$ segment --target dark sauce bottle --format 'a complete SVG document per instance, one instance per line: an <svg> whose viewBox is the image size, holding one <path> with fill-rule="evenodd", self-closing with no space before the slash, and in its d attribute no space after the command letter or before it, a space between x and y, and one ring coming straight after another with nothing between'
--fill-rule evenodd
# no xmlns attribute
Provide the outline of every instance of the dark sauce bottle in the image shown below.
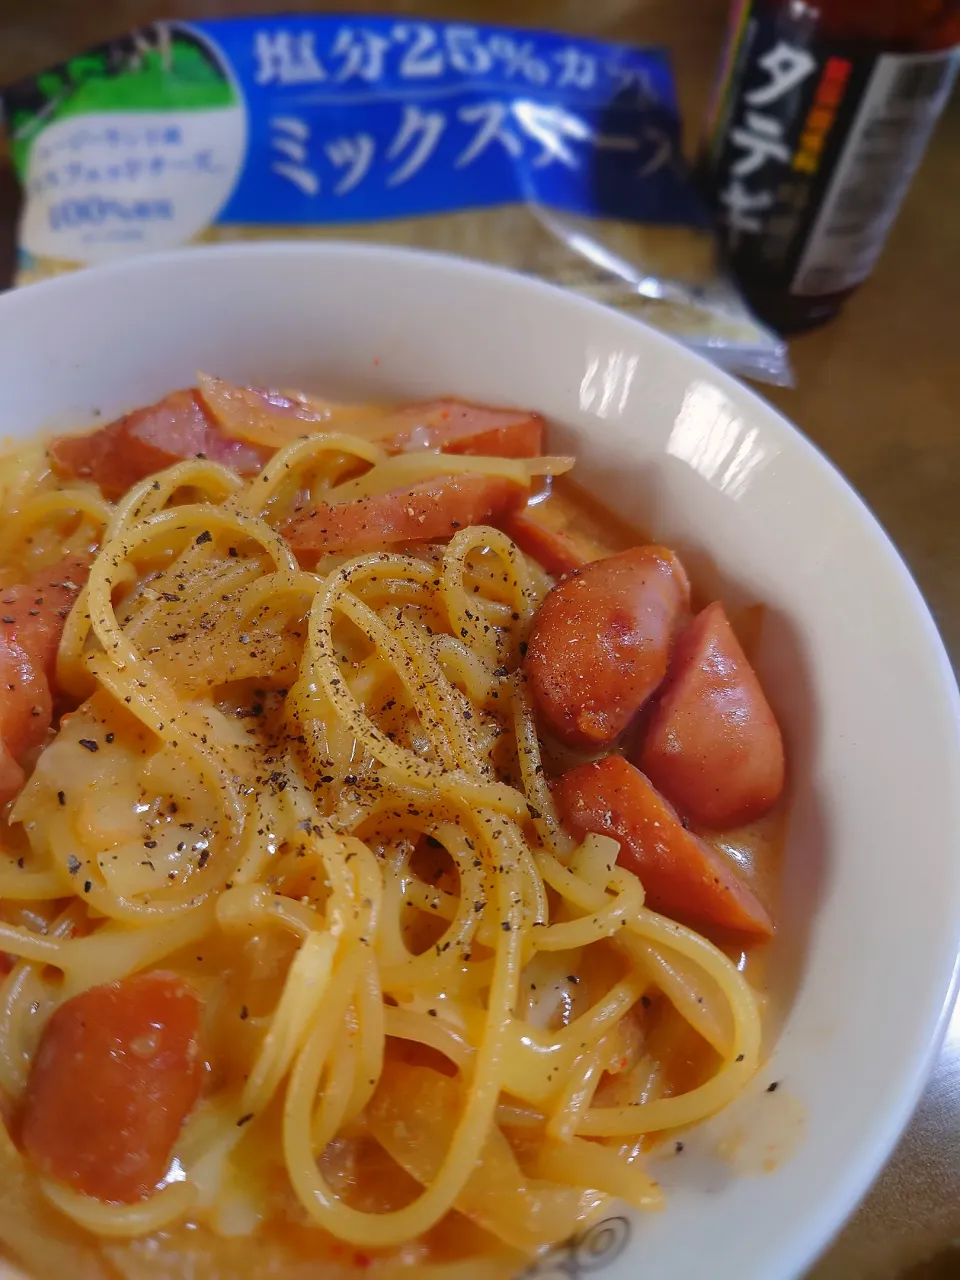
<svg viewBox="0 0 960 1280"><path fill-rule="evenodd" d="M715 212L731 266L747 298L760 317L782 332L799 331L826 322L872 271L956 77L960 39L960 0L735 0L727 46L699 172Z"/></svg>

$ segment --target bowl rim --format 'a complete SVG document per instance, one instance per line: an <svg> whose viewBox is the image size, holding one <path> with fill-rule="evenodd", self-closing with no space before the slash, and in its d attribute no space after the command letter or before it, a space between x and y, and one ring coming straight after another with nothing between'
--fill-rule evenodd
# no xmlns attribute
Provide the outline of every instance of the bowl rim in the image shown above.
<svg viewBox="0 0 960 1280"><path fill-rule="evenodd" d="M902 604L908 605L921 629L926 659L936 671L938 688L945 701L952 730L953 768L960 791L960 687L939 630L914 576L886 530L853 485L806 434L759 393L709 361L701 348L694 350L642 320L535 276L441 252L347 240L297 241L266 239L225 244L201 244L103 263L36 282L0 295L0 326L31 305L46 306L46 298L75 292L96 294L97 283L116 276L147 275L202 259L243 260L281 257L320 260L347 255L370 268L400 260L423 264L424 269L446 271L465 279L477 277L500 281L504 289L522 288L562 307L573 307L608 321L612 314L627 327L644 331L644 341L687 362L693 374L699 372L737 401L745 402L775 431L808 456L820 482L832 489L837 500L854 510L895 574ZM960 987L960 873L954 887L953 960L948 972L945 967L928 999L940 1011L928 1020L922 1038L919 1032L896 1087L896 1104L876 1119L840 1171L831 1176L830 1194L822 1195L819 1206L781 1235L774 1251L767 1250L765 1280L800 1275L827 1248L860 1203L891 1154L918 1103L939 1052ZM947 835L960 846L960 829ZM0 1276L21 1274L7 1271L0 1260Z"/></svg>

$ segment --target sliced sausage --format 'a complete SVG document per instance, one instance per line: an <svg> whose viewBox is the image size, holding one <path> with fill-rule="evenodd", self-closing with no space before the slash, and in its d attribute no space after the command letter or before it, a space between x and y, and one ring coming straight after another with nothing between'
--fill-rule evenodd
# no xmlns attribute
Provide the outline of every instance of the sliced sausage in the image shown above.
<svg viewBox="0 0 960 1280"><path fill-rule="evenodd" d="M390 452L405 452L418 448L439 449L445 453L518 458L540 456L544 443L544 424L539 415L523 411L496 409L455 400L440 400L401 408L391 419L391 430L378 439Z"/></svg>
<svg viewBox="0 0 960 1280"><path fill-rule="evenodd" d="M201 374L201 394L227 436L278 449L310 432L341 431L375 441L392 454L426 448L454 454L472 454L484 456L533 457L543 453L544 423L538 415L523 411L495 409L452 399L439 400L393 408L371 404L327 403L294 398L276 390L236 386Z"/></svg>
<svg viewBox="0 0 960 1280"><path fill-rule="evenodd" d="M529 507L503 519L501 528L525 554L534 560L549 574L556 577L584 568L603 554L584 546L566 530L554 528L538 517L536 508Z"/></svg>
<svg viewBox="0 0 960 1280"><path fill-rule="evenodd" d="M44 1029L29 1081L21 1119L21 1135L24 1148L41 1173L104 1202L132 1203L149 1195L167 1173L175 1140L198 1095L202 1068L197 1041L202 1004L195 990L174 974L153 971L94 988L69 999L55 1011Z"/></svg>
<svg viewBox="0 0 960 1280"><path fill-rule="evenodd" d="M696 822L717 829L743 824L768 813L783 792L785 772L784 747L776 718L719 602L714 602L697 615L679 636L660 701L652 715L636 762L678 809Z"/></svg>
<svg viewBox="0 0 960 1280"><path fill-rule="evenodd" d="M541 722L564 743L577 749L596 750L609 745L622 733L665 676L673 636L689 605L689 587L686 575L674 553L662 547L644 545L596 562L563 578L544 599L534 618L524 665L534 705Z"/></svg>
<svg viewBox="0 0 960 1280"><path fill-rule="evenodd" d="M335 405L327 411L269 389L238 387L214 378L203 378L203 387L174 391L155 404L134 411L92 433L63 435L50 442L49 453L53 468L60 476L92 479L108 498L118 498L140 479L185 459L200 456L225 465L243 476L256 474L277 449L305 435L330 430L352 431L381 444L392 454L425 448L455 454L509 457L533 457L542 454L545 426L540 416L524 411L494 409L450 399L382 411L368 405Z"/></svg>
<svg viewBox="0 0 960 1280"><path fill-rule="evenodd" d="M494 520L508 511L521 507L527 499L528 489L510 478L473 473L462 473L423 481L409 488L339 503L322 503L293 519L283 532L297 554L347 553L356 554L408 541L447 540L460 528Z"/></svg>
<svg viewBox="0 0 960 1280"><path fill-rule="evenodd" d="M767 937L774 929L767 911L747 886L742 883L730 861L684 826L676 813L641 772L618 755L611 755L597 762L578 766L561 776L554 786L562 820L579 839L591 832L611 836L620 842L619 864L636 874L644 886L648 907L683 921Z"/></svg>
<svg viewBox="0 0 960 1280"><path fill-rule="evenodd" d="M222 464L242 475L257 474L273 451L232 438L223 433L197 390L189 389L173 392L153 405L138 409L93 433L58 437L48 446L53 469L61 476L87 478L97 483L107 498L120 497L136 482L179 461L200 456Z"/></svg>
<svg viewBox="0 0 960 1280"><path fill-rule="evenodd" d="M57 651L67 615L90 569L86 559L68 558L30 582L0 590L0 803L12 798L24 782L23 762L30 753L42 743L52 722L53 708L52 680Z"/></svg>

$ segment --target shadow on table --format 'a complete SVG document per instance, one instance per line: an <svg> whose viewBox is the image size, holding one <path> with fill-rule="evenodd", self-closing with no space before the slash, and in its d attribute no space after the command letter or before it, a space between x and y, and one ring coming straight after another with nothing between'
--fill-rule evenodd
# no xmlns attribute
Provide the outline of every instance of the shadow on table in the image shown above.
<svg viewBox="0 0 960 1280"><path fill-rule="evenodd" d="M954 1247L927 1261L912 1268L903 1274L901 1280L955 1280L960 1274L960 1247Z"/></svg>

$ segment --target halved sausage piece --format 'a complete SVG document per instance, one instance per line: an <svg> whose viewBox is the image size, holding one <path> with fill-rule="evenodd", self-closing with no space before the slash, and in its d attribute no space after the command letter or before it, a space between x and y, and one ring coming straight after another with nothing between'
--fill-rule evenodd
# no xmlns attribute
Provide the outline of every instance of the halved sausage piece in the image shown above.
<svg viewBox="0 0 960 1280"><path fill-rule="evenodd" d="M679 637L659 702L652 715L636 763L682 813L701 825L720 830L750 822L768 812L782 795L785 773L784 749L780 729L754 671L742 649L719 601L700 611Z"/></svg>
<svg viewBox="0 0 960 1280"><path fill-rule="evenodd" d="M555 785L555 794L563 822L579 839L591 832L611 836L620 842L618 864L635 873L644 885L647 907L681 920L759 936L769 936L774 929L767 911L747 886L743 884L731 862L683 825L675 811L638 769L616 754L596 762L578 766L562 775Z"/></svg>
<svg viewBox="0 0 960 1280"><path fill-rule="evenodd" d="M690 606L687 575L676 556L666 548L651 545L633 548L570 573L551 590L534 616L524 667L535 709L542 724L567 746L595 751L613 743L659 686L666 673L673 636Z"/></svg>

